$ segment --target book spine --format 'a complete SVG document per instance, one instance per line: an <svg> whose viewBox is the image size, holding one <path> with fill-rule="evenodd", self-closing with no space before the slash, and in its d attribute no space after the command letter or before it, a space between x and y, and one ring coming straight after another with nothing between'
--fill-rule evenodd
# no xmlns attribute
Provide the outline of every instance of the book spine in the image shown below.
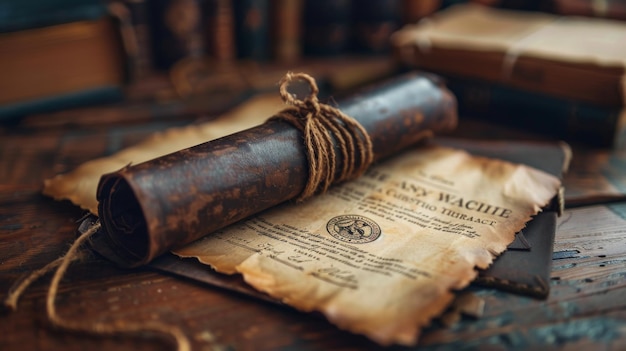
<svg viewBox="0 0 626 351"><path fill-rule="evenodd" d="M235 0L234 5L235 33L237 48L237 58L248 59L258 61L263 61L268 59L270 55L269 42L269 0Z"/></svg>
<svg viewBox="0 0 626 351"><path fill-rule="evenodd" d="M387 53L390 48L390 37L393 32L397 30L400 24L401 18L400 12L402 3L398 0L370 0L368 1L358 1L353 3L353 25L354 47L355 51L371 54L376 54Z"/></svg>
<svg viewBox="0 0 626 351"><path fill-rule="evenodd" d="M196 58L204 55L204 44L203 18L201 0L152 0L150 3L150 20L152 32L152 48L155 67L159 69L166 70L170 68L176 62L184 58L194 57Z"/></svg>
<svg viewBox="0 0 626 351"><path fill-rule="evenodd" d="M132 79L137 80L144 78L150 74L153 69L150 32L149 15L147 3L147 0L124 0L130 14L130 20L136 43L136 50L134 54L132 65L133 76Z"/></svg>
<svg viewBox="0 0 626 351"><path fill-rule="evenodd" d="M271 34L273 53L273 58L278 62L295 62L301 57L302 51L301 43L302 37L302 22L304 0L272 0L270 11L270 17L272 25Z"/></svg>
<svg viewBox="0 0 626 351"><path fill-rule="evenodd" d="M401 7L401 16L403 24L409 24L416 23L420 20L430 15L440 9L442 5L442 0L402 0Z"/></svg>
<svg viewBox="0 0 626 351"><path fill-rule="evenodd" d="M583 103L575 100L565 99L481 81L448 77L448 87L458 98L459 114L492 122L496 124L522 129L562 139L574 143L581 143L601 147L611 148L620 143L619 136L624 128L620 120L624 110L617 107L612 108Z"/></svg>
<svg viewBox="0 0 626 351"><path fill-rule="evenodd" d="M556 14L571 16L581 16L596 17L620 20L626 20L626 3L622 0L604 0L600 1L586 0L553 0L553 10Z"/></svg>
<svg viewBox="0 0 626 351"><path fill-rule="evenodd" d="M333 56L346 53L349 49L351 30L351 0L305 0L304 17L304 49L305 55L318 56Z"/></svg>
<svg viewBox="0 0 626 351"><path fill-rule="evenodd" d="M235 27L235 22L233 4L233 0L207 0L205 3L206 20L205 33L206 39L207 55L212 58L217 62L231 62L236 58Z"/></svg>

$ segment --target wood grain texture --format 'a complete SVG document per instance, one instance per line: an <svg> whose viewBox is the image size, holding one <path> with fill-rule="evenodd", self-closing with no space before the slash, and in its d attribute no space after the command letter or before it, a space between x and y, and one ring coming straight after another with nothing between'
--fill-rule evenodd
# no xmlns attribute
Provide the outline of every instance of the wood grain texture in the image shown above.
<svg viewBox="0 0 626 351"><path fill-rule="evenodd" d="M61 285L58 299L59 313L64 317L79 320L112 321L118 319L137 321L157 320L179 326L191 340L194 350L383 350L363 337L340 331L317 314L306 314L229 291L147 269L122 270L93 253L83 263L72 265ZM551 294L547 300L538 300L485 288L471 287L471 291L486 300L485 314L479 319L464 318L450 329L435 325L427 330L416 348L386 348L402 350L534 350L538 349L571 350L622 350L626 348L626 251L608 246L584 253L577 249L578 238L557 234L558 255L553 264ZM43 179L65 172L90 159L111 153L140 139L157 129L183 123L179 120L168 119L142 125L106 124L72 129L68 127L49 128L3 127L0 131L0 298L4 298L14 281L61 255L73 240L83 211L65 202L57 202L40 194ZM28 290L21 300L17 311L0 313L0 350L173 350L172 343L157 337L95 337L52 330L45 317L45 293L50 277L45 277ZM599 230L594 233L600 238L611 233ZM589 243L589 236L579 239Z"/></svg>

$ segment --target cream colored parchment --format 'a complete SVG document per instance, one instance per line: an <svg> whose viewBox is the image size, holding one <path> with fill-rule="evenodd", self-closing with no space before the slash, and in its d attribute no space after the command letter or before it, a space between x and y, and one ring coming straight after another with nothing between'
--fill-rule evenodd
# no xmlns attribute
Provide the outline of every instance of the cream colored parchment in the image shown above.
<svg viewBox="0 0 626 351"><path fill-rule="evenodd" d="M504 251L515 235L555 194L561 182L557 178L529 167L470 155L464 151L437 146L430 146L411 150L371 169L357 180L334 187L327 193L300 204L286 204L201 239L174 252L183 257L195 257L220 272L242 274L245 280L254 287L302 311L319 311L340 328L362 334L383 345L397 344L412 345L417 342L421 329L442 313L453 298L453 290L465 287L477 276L476 267L487 268L495 256Z"/></svg>
<svg viewBox="0 0 626 351"><path fill-rule="evenodd" d="M469 155L464 151L434 146L410 150L369 170L365 175L355 181L331 188L330 192L298 205L287 204L213 234L175 252L181 256L198 258L221 272L242 275L249 284L303 311L319 311L340 328L365 335L383 345L395 343L409 345L416 344L421 329L443 312L454 296L452 291L468 285L476 275L476 267L485 268L513 239L515 234L556 192L560 182L556 178L528 167ZM109 172L260 124L283 107L277 96L273 95L255 98L216 120L202 124L168 130L111 156L87 162L71 172L45 181L44 193L57 199L67 199L97 215L96 188L101 175Z"/></svg>

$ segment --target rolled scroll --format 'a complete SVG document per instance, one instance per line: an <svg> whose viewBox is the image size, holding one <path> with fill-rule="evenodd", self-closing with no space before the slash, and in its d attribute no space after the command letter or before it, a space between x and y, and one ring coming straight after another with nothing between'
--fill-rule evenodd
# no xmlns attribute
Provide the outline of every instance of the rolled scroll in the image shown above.
<svg viewBox="0 0 626 351"><path fill-rule="evenodd" d="M92 243L94 249L118 264L131 267L144 264L172 248L183 245L240 220L296 197L303 191L308 178L308 164L301 132L287 121L270 120L262 125L186 149L102 176L97 190L98 208L102 229ZM367 132L372 142L375 161L387 157L435 133L455 128L457 120L455 98L434 75L411 73L367 89L338 103L338 109L357 120Z"/></svg>

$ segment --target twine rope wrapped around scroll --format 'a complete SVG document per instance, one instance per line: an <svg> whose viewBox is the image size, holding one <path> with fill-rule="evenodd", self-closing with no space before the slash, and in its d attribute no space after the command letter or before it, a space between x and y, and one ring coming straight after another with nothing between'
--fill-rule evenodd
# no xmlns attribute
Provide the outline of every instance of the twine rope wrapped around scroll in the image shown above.
<svg viewBox="0 0 626 351"><path fill-rule="evenodd" d="M294 73L288 72L280 81L280 95L284 102L292 106L283 110L271 119L284 120L292 124L303 132L309 168L309 175L305 188L296 200L300 202L315 194L325 192L331 184L357 178L373 163L374 155L372 142L368 134L358 121L334 107L319 102L317 96L319 90L314 78L304 73ZM298 99L288 92L289 83L299 79L309 83L310 94L303 99ZM336 165L340 163L342 167L338 173ZM335 141L338 146L339 154L335 148ZM343 162L337 162L340 155Z"/></svg>

